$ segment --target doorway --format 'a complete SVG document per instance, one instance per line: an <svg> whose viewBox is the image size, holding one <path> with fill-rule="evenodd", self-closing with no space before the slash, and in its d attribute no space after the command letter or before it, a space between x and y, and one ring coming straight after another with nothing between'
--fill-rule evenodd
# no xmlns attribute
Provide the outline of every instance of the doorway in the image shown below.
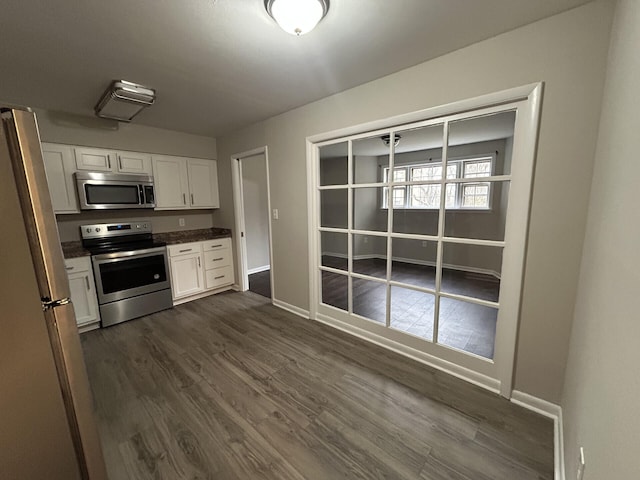
<svg viewBox="0 0 640 480"><path fill-rule="evenodd" d="M434 116L428 111L393 119L389 125L349 129L309 139L311 306L311 317L361 336L509 397L511 391L526 239L541 85L535 85L434 109Z"/></svg>
<svg viewBox="0 0 640 480"><path fill-rule="evenodd" d="M235 221L236 232L240 233L236 238L236 249L238 258L239 286L240 291L251 291L268 298L272 298L273 274L272 264L270 202L268 155L267 146L232 156L232 168Z"/></svg>

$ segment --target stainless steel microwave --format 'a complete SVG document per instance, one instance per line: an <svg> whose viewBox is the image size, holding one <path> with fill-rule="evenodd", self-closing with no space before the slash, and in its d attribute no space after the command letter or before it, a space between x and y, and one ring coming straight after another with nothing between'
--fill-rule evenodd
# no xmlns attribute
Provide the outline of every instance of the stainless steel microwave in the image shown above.
<svg viewBox="0 0 640 480"><path fill-rule="evenodd" d="M78 196L81 210L110 209L155 208L155 196L152 176L142 175L115 174L96 172L76 172L75 174Z"/></svg>

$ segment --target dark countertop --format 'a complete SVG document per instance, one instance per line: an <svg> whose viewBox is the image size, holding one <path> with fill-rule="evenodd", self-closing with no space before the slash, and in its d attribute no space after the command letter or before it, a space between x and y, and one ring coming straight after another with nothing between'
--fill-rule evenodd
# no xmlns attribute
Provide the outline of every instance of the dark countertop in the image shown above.
<svg viewBox="0 0 640 480"><path fill-rule="evenodd" d="M204 241L212 239L231 237L231 230L220 228L214 228L207 229L179 231L153 234L154 241L166 242L168 245L195 242Z"/></svg>
<svg viewBox="0 0 640 480"><path fill-rule="evenodd" d="M220 228L214 228L207 229L191 230L159 233L153 235L154 240L160 242L166 242L168 245L195 242L204 241L212 239L231 237L231 230ZM77 258L78 257L89 256L90 252L82 247L81 241L61 242L63 254L65 259Z"/></svg>
<svg viewBox="0 0 640 480"><path fill-rule="evenodd" d="M76 258L90 255L89 251L83 248L81 241L72 241L68 242L62 242L61 244L64 258L67 259Z"/></svg>

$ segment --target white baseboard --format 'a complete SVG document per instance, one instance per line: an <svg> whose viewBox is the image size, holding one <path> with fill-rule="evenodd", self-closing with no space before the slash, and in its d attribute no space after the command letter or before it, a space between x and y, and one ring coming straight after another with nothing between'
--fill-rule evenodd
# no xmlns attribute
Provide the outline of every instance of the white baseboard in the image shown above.
<svg viewBox="0 0 640 480"><path fill-rule="evenodd" d="M512 393L511 401L516 404L554 420L554 480L565 480L564 442L563 435L563 426L562 409L559 405L551 403L520 391L514 390Z"/></svg>
<svg viewBox="0 0 640 480"><path fill-rule="evenodd" d="M218 288L199 293L194 295L173 300L173 305L174 307L184 303L203 298L223 292L229 290L235 289L233 285L229 285Z"/></svg>
<svg viewBox="0 0 640 480"><path fill-rule="evenodd" d="M273 305L303 318L309 320L309 311L288 303L281 301L277 299L273 298L272 303Z"/></svg>
<svg viewBox="0 0 640 480"><path fill-rule="evenodd" d="M264 265L262 266L257 267L250 269L248 269L248 275L254 274L255 273L259 273L265 271L270 270L270 265Z"/></svg>

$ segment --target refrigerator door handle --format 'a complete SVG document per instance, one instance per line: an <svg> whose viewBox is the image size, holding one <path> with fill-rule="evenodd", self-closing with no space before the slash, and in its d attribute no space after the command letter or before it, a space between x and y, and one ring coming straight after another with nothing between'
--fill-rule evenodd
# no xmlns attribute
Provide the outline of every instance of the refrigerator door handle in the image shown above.
<svg viewBox="0 0 640 480"><path fill-rule="evenodd" d="M47 298L43 298L41 302L42 306L42 310L45 311L55 308L59 306L66 305L71 303L71 299L69 297L65 297L65 298L55 300L51 300Z"/></svg>

